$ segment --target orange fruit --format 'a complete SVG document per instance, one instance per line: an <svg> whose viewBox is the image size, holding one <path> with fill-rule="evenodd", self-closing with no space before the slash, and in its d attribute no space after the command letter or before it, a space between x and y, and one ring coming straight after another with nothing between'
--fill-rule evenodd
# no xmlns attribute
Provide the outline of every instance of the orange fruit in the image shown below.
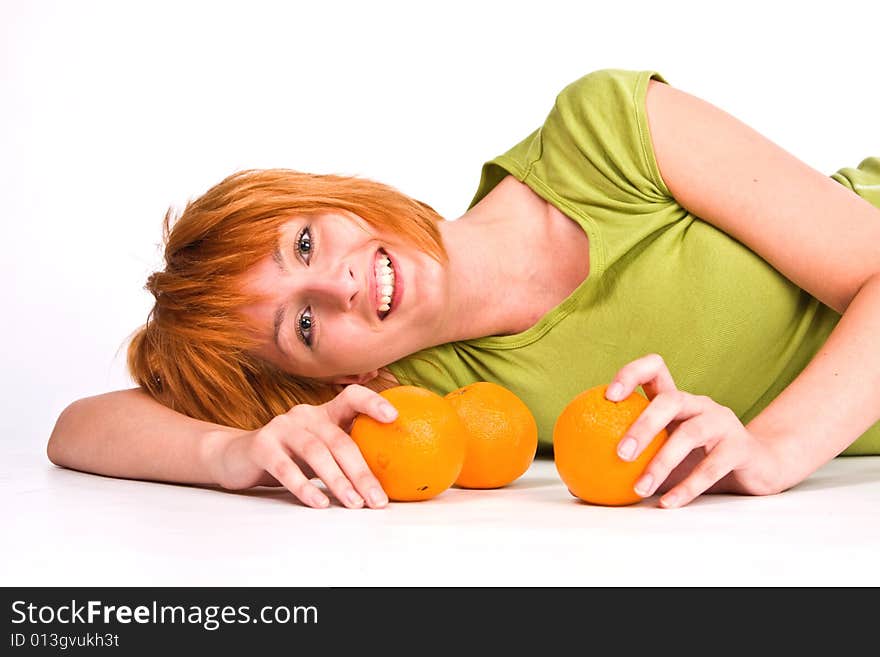
<svg viewBox="0 0 880 657"><path fill-rule="evenodd" d="M645 396L635 391L619 403L605 399L606 385L599 385L586 390L572 399L557 418L553 433L554 461L559 475L574 496L597 505L617 506L637 503L643 498L634 492L634 486L649 462L667 439L667 429L662 429L634 461L624 461L617 455L617 446L629 428L650 403Z"/></svg>
<svg viewBox="0 0 880 657"><path fill-rule="evenodd" d="M357 415L349 433L391 501L410 501L425 500L436 496L452 486L458 476L464 462L467 432L453 406L441 395L417 386L401 385L379 392L398 410L398 417L391 423L382 423L364 414Z"/></svg>
<svg viewBox="0 0 880 657"><path fill-rule="evenodd" d="M536 421L526 404L511 391L500 385L489 382L475 382L448 393L445 398L454 406L468 432L466 455L462 469L455 482L458 487L486 489L505 486L524 474L534 459L538 443L538 433Z"/></svg>

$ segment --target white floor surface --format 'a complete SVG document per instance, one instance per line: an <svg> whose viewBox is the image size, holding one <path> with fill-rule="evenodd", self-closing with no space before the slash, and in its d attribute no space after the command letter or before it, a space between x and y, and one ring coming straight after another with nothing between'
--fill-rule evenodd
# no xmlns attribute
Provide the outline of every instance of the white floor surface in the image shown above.
<svg viewBox="0 0 880 657"><path fill-rule="evenodd" d="M265 488L238 493L206 488L109 478L57 468L41 454L8 451L1 486L3 513L3 555L0 577L4 586L88 585L93 586L542 586L880 586L880 457L837 458L791 491L770 497L704 496L680 510L659 509L656 497L631 507L605 508L581 503L569 495L550 460L538 459L524 476L507 488L488 491L450 489L429 502L393 503L384 510L312 509L301 506L285 490Z"/></svg>

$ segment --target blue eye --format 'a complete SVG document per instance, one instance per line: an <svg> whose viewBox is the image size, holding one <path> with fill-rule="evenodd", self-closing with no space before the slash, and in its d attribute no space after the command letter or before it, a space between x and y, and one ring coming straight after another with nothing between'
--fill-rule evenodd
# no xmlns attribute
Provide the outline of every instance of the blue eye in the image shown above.
<svg viewBox="0 0 880 657"><path fill-rule="evenodd" d="M313 340L316 322L315 318L310 307L307 307L299 316L295 323L295 330L298 337L307 347L311 348ZM311 255L315 247L310 231L310 227L306 225L301 230L296 239L295 247L301 260L308 266L310 262Z"/></svg>
<svg viewBox="0 0 880 657"><path fill-rule="evenodd" d="M296 247L304 262L308 265L311 253L314 247L309 227L305 226L301 231L297 238Z"/></svg>
<svg viewBox="0 0 880 657"><path fill-rule="evenodd" d="M311 347L312 341L312 332L314 329L315 321L310 307L305 309L301 315L297 319L295 329L299 338L306 346Z"/></svg>

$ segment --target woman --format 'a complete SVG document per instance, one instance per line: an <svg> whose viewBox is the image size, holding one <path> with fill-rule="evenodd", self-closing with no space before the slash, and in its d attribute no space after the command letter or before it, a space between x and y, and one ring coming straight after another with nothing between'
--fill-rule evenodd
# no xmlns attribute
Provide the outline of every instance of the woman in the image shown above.
<svg viewBox="0 0 880 657"><path fill-rule="evenodd" d="M447 222L429 207L375 181L278 170L241 172L224 180L188 206L172 228L170 212L165 219L166 267L147 281L157 303L129 346L129 368L139 388L78 400L62 412L48 444L48 456L58 465L114 476L223 486L229 489L281 484L312 508L330 504L315 477L346 507L383 507L388 501L347 432L358 412L389 422L396 414L377 392L398 383L422 385L441 393L477 380L495 381L517 393L533 411L546 449L557 413L580 391L600 383L618 384L617 400L642 386L651 403L618 446L621 459L633 459L663 426L671 436L635 487L641 496L662 492L663 507L683 506L705 491L771 495L795 485L838 454L880 454L880 353L874 345L880 322L880 157L825 177L711 104L675 89L658 72L604 69L587 74L561 90L543 125L502 155L484 164L477 192L464 216Z"/></svg>

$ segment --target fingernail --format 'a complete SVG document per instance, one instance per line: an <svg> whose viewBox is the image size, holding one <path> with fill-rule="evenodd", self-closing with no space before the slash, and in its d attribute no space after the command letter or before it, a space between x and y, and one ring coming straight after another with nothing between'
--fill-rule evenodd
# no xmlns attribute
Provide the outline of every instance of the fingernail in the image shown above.
<svg viewBox="0 0 880 657"><path fill-rule="evenodd" d="M661 500L661 502L664 507L670 508L674 507L678 504L679 500L678 496L674 494L665 496Z"/></svg>
<svg viewBox="0 0 880 657"><path fill-rule="evenodd" d="M398 414L395 408L389 404L383 404L381 407L381 413L383 417L389 420L395 420Z"/></svg>
<svg viewBox="0 0 880 657"><path fill-rule="evenodd" d="M618 446L618 455L625 460L631 460L635 453L637 446L637 441L629 436Z"/></svg>
<svg viewBox="0 0 880 657"><path fill-rule="evenodd" d="M608 387L606 394L607 398L612 401L619 401L621 397L623 392L623 388L622 384L615 382Z"/></svg>
<svg viewBox="0 0 880 657"><path fill-rule="evenodd" d="M641 496L645 497L649 495L650 493L653 482L653 477L649 474L645 474L637 483L634 488L635 492Z"/></svg>
<svg viewBox="0 0 880 657"><path fill-rule="evenodd" d="M374 489L369 492L369 498L373 506L381 506L387 503L387 498L383 492L377 489Z"/></svg>
<svg viewBox="0 0 880 657"><path fill-rule="evenodd" d="M329 501L327 497L320 493L314 493L311 498L313 505L320 507L326 507L329 505Z"/></svg>
<svg viewBox="0 0 880 657"><path fill-rule="evenodd" d="M364 501L357 493L353 491L348 491L347 498L350 504L355 506L359 506L363 505Z"/></svg>

